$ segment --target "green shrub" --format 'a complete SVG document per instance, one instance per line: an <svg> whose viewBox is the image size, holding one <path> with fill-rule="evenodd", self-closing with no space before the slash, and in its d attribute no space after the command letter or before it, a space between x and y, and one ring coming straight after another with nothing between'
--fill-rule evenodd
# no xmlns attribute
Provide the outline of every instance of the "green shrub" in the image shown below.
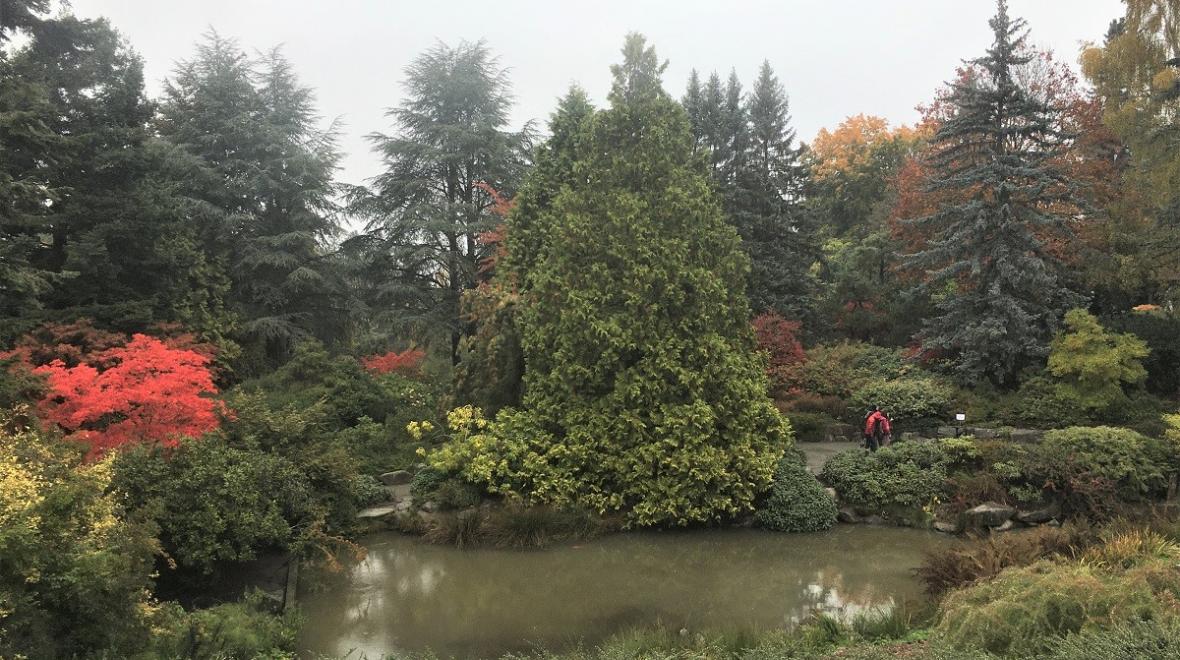
<svg viewBox="0 0 1180 660"><path fill-rule="evenodd" d="M871 381L894 380L910 371L900 350L853 342L842 343L816 346L807 351L807 360L800 369L803 389L810 393L837 397L846 400Z"/></svg>
<svg viewBox="0 0 1180 660"><path fill-rule="evenodd" d="M355 522L355 513L373 497L371 477L392 467L390 457L403 455L402 463L409 462L415 445L402 428L396 437L387 427L363 417L352 427L342 427L334 413L322 402L303 408L290 404L277 408L263 392L235 390L226 399L235 416L223 424L221 434L229 446L248 451L259 451L280 457L295 465L307 478L311 497L327 532L333 533L349 529Z"/></svg>
<svg viewBox="0 0 1180 660"><path fill-rule="evenodd" d="M412 478L410 485L410 492L414 502L419 505L432 499L434 494L442 483L447 480L448 475L433 467L427 465L419 468Z"/></svg>
<svg viewBox="0 0 1180 660"><path fill-rule="evenodd" d="M896 424L919 427L935 425L951 417L956 390L952 385L932 377L911 377L885 381L870 381L852 394L851 401L860 410L877 405L895 420Z"/></svg>
<svg viewBox="0 0 1180 660"><path fill-rule="evenodd" d="M23 411L0 413L0 657L41 659L87 657L125 657L145 646L150 635L152 572L157 549L155 525L141 516L130 515L111 485L110 459L84 465L81 449L37 430L40 425Z"/></svg>
<svg viewBox="0 0 1180 660"><path fill-rule="evenodd" d="M1030 376L1023 381L1017 392L1003 396L997 410L997 420L1005 424L1038 428L1059 428L1069 424L1087 421L1091 418L1079 398L1059 387L1048 374L1041 373Z"/></svg>
<svg viewBox="0 0 1180 660"><path fill-rule="evenodd" d="M131 509L154 512L159 523L161 544L180 566L211 572L218 562L253 560L261 549L289 547L295 538L294 527L309 520L312 514L310 485L307 476L289 461L266 452L229 447L221 439L212 436L205 439L186 441L172 451L141 446L121 453L115 460L113 487L125 495Z"/></svg>
<svg viewBox="0 0 1180 660"><path fill-rule="evenodd" d="M15 356L3 357L0 352L0 409L8 409L21 404L32 404L41 398L46 388L44 375L35 374Z"/></svg>
<svg viewBox="0 0 1180 660"><path fill-rule="evenodd" d="M223 604L214 607L187 612L176 603L167 603L158 614L150 658L182 658L194 660L220 660L230 658L244 658L274 660L295 659L298 619L294 614L277 615L270 612L271 606L261 592L254 592L240 602Z"/></svg>
<svg viewBox="0 0 1180 660"><path fill-rule="evenodd" d="M815 478L807 470L804 464L791 456L780 461L770 492L755 514L754 519L757 525L774 531L793 532L809 532L827 529L835 524L837 511L834 501Z"/></svg>
<svg viewBox="0 0 1180 660"><path fill-rule="evenodd" d="M910 507L925 507L936 498L946 498L948 473L961 458L955 447L962 445L961 440L957 445L942 442L920 443L899 443L872 453L854 449L838 454L828 461L819 475L821 480L836 489L842 500L862 509L881 510L895 506Z"/></svg>
<svg viewBox="0 0 1180 660"><path fill-rule="evenodd" d="M263 396L266 407L276 411L309 411L313 409L322 429L334 431L358 425L364 420L384 425L394 437L388 442L410 442L404 427L412 421L437 419L437 392L428 384L394 373L377 375L365 370L356 358L344 355L332 356L317 342L306 342L298 347L293 358L277 370L261 378L245 382L235 391ZM374 465L375 469L404 466Z"/></svg>
<svg viewBox="0 0 1180 660"><path fill-rule="evenodd" d="M1117 496L1126 501L1136 501L1166 493L1170 466L1165 462L1173 450L1167 441L1148 437L1127 429L1100 426L1096 427L1072 427L1047 433L1028 461L1029 476L1038 477L1068 493L1096 480L1109 484Z"/></svg>
<svg viewBox="0 0 1180 660"><path fill-rule="evenodd" d="M707 451L698 455L678 448L673 459L654 452L639 462L603 456L554 441L535 415L511 409L502 410L494 421L485 419L479 410L468 405L447 414L451 439L427 456L430 466L446 474L455 474L491 494L519 498L530 504L544 504L558 508L585 508L601 515L617 511L626 514L633 525L675 524L680 525L735 516L752 510L755 497L769 486L773 476L773 465L756 478L734 482L738 475L773 458L776 463L791 440L790 424L767 402L750 415L767 416L759 423L774 423L773 433L759 441L766 443L762 451L746 450ZM693 408L694 413L666 418L661 434L681 429L690 434L699 422L711 426L718 420L703 408ZM582 467L613 485L587 490ZM576 428L586 441L596 425L587 418L587 424ZM618 432L633 422L620 418L610 422ZM596 456L599 466L589 463L575 470L569 460L579 464ZM654 469L659 469L660 478L651 478Z"/></svg>
<svg viewBox="0 0 1180 660"><path fill-rule="evenodd" d="M1180 594L1180 578L1172 562L1155 560L1125 571L1109 573L1074 563L1057 564L1044 561L1026 567L1006 570L995 578L949 594L942 603L937 631L955 648L983 650L1004 655L1027 655L1050 652L1061 644L1061 639L1075 633L1150 620L1174 621L1176 596Z"/></svg>
<svg viewBox="0 0 1180 660"><path fill-rule="evenodd" d="M450 477L438 484L433 493L433 499L442 510L453 510L462 509L478 505L482 499L482 489L475 485L461 480L455 477Z"/></svg>

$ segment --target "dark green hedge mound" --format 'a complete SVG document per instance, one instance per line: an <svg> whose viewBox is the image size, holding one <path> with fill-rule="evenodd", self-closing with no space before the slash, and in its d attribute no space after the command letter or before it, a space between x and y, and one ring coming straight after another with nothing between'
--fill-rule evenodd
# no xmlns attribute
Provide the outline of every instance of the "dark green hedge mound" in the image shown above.
<svg viewBox="0 0 1180 660"><path fill-rule="evenodd" d="M792 532L807 532L824 530L832 527L836 520L837 510L834 502L815 477L808 472L804 464L791 451L779 463L768 497L755 513L755 523L761 527L777 531Z"/></svg>

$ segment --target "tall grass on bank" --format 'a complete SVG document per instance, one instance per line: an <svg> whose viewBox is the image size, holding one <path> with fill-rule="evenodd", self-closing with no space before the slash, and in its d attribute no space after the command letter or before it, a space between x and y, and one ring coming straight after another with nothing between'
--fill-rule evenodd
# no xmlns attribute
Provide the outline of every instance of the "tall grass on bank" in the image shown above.
<svg viewBox="0 0 1180 660"><path fill-rule="evenodd" d="M514 549L531 549L544 547L559 543L592 539L612 530L610 522L599 518L585 511L510 504L504 507L488 509L476 508L440 516L429 525L423 537L427 542L464 548L483 546Z"/></svg>

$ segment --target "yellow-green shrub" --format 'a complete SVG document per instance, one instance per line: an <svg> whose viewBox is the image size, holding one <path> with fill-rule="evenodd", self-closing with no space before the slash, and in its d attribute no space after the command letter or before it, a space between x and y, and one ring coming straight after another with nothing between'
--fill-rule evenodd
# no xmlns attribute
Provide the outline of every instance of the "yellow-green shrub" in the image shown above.
<svg viewBox="0 0 1180 660"><path fill-rule="evenodd" d="M956 648L983 650L1003 655L1026 655L1052 650L1062 637L1083 631L1150 620L1174 620L1180 613L1175 606L1180 592L1180 576L1172 562L1155 559L1124 571L1109 572L1079 563L1055 563L1044 561L1028 567L1006 570L994 579L949 594L942 603L937 631Z"/></svg>

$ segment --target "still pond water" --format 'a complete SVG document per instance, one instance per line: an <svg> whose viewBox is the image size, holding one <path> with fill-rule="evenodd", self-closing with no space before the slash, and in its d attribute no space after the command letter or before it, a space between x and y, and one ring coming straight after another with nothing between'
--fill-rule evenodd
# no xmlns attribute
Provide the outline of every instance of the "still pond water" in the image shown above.
<svg viewBox="0 0 1180 660"><path fill-rule="evenodd" d="M871 608L885 609L921 595L921 587L911 575L926 549L947 543L945 537L918 530L843 525L824 533L800 535L776 534L750 530L631 533L537 551L461 550L424 544L414 538L394 533L367 537L368 559L318 593L301 595L301 609L307 617L301 647L310 655L380 658L383 653L432 650L443 656L487 657L538 646L559 650L581 641L592 644L628 628L659 625L693 631L787 628L817 610L848 618Z"/></svg>

